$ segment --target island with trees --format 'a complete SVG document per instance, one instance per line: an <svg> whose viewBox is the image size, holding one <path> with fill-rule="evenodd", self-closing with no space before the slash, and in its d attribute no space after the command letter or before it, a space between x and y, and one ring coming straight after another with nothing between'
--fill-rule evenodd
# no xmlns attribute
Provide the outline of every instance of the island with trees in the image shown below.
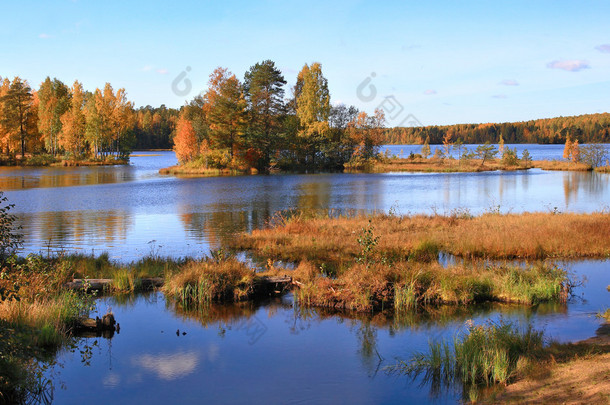
<svg viewBox="0 0 610 405"><path fill-rule="evenodd" d="M334 171L362 171L381 172L396 171L451 172L528 169L533 167L548 170L608 170L608 152L601 143L610 141L610 114L606 113L511 123L386 128L384 109L376 109L371 115L352 106L331 103L329 88L320 63L305 64L296 77L295 83L286 95L287 80L272 60L266 60L252 65L241 80L226 68L218 67L210 75L206 92L195 97L179 109L147 106L135 109L123 87L115 91L109 82L103 88L88 92L78 80L70 87L58 79L47 77L36 91L21 77L0 79L0 165L90 165L127 163L131 150L174 149L179 165L160 170L164 174L187 175L208 175L252 173ZM566 143L564 161L533 161L525 150L520 157L514 148L503 146L511 143ZM382 144L422 144L421 152L404 157L391 156L378 153Z"/></svg>

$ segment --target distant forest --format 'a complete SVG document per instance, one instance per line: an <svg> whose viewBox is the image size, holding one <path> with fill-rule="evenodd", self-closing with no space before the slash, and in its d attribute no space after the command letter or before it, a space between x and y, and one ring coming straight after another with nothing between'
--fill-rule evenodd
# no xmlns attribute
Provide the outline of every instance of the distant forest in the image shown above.
<svg viewBox="0 0 610 405"><path fill-rule="evenodd" d="M75 159L103 159L109 156L125 157L132 149L171 148L173 144L172 136L179 111L162 106L155 108L149 106L136 109L128 99L124 88L115 91L110 83L106 83L103 89L97 88L93 92L85 90L80 82L76 81L71 87L56 79L46 78L37 89L32 88L27 81L17 76L12 79L0 78L0 154L9 158L41 155L46 154L55 158Z"/></svg>
<svg viewBox="0 0 610 405"><path fill-rule="evenodd" d="M382 110L370 116L352 106L332 105L327 83L318 63L304 66L288 98L284 97L285 79L272 61L265 61L250 67L242 82L226 69L218 68L211 74L208 91L178 109L150 106L135 108L127 98L125 89L114 90L108 82L103 89L88 92L77 80L71 87L56 79L46 78L37 89L31 88L27 81L17 77L12 80L0 78L0 154L8 157L45 154L58 158L103 158L110 155L125 156L132 150L175 148L181 162L197 161L207 167L226 167L247 166L264 169L274 165L285 168L305 167L338 168L374 157L380 144L441 144L445 141L465 144L498 143L502 139L504 143L564 144L568 138L579 143L610 143L610 114L606 113L554 118L511 123L462 124L441 126L384 128L384 115Z"/></svg>
<svg viewBox="0 0 610 405"><path fill-rule="evenodd" d="M430 144L442 144L445 137L449 133L449 139L455 141L459 139L464 144L498 143L501 136L505 143L564 144L567 137L582 143L598 142L603 143L610 143L610 113L601 113L527 121L523 122L505 123L462 124L442 126L410 127L398 127L385 129L382 142L386 144L423 144L428 137Z"/></svg>

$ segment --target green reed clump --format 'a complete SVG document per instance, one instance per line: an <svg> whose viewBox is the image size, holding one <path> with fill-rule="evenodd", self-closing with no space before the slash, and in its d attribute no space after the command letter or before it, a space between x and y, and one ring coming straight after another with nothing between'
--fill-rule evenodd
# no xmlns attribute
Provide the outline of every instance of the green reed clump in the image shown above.
<svg viewBox="0 0 610 405"><path fill-rule="evenodd" d="M435 384L442 384L461 383L465 386L480 385L489 385L497 383L506 384L517 373L519 366L539 352L543 346L543 332L533 330L530 326L523 331L509 322L501 322L476 326L470 323L467 333L461 336L457 336L451 344L446 341L430 342L429 353L415 353L409 361L403 361L389 370L413 376L423 375L425 381Z"/></svg>
<svg viewBox="0 0 610 405"><path fill-rule="evenodd" d="M513 301L535 305L544 302L556 301L557 302L565 302L570 292L572 282L568 279L566 271L555 266L542 264L537 264L526 268L514 267L499 267L500 275L497 285L498 295L504 297L509 301Z"/></svg>
<svg viewBox="0 0 610 405"><path fill-rule="evenodd" d="M186 264L186 259L175 259L167 257L162 257L152 254L153 255L146 256L135 262L131 263L128 267L140 277L163 277L165 274L177 272Z"/></svg>
<svg viewBox="0 0 610 405"><path fill-rule="evenodd" d="M396 285L394 289L394 309L398 311L412 310L416 308L418 303L416 287L415 281L412 281L403 285Z"/></svg>
<svg viewBox="0 0 610 405"><path fill-rule="evenodd" d="M213 301L242 301L251 295L255 278L254 270L248 268L242 263L233 258L217 261L209 257L203 260L191 262L184 266L181 271L171 274L167 274L164 288L165 294L177 300L185 306L192 304L198 305L207 304Z"/></svg>
<svg viewBox="0 0 610 405"><path fill-rule="evenodd" d="M141 279L135 276L133 269L126 268L122 268L115 271L112 275L113 282L112 287L114 291L121 292L127 292L129 293L141 290Z"/></svg>

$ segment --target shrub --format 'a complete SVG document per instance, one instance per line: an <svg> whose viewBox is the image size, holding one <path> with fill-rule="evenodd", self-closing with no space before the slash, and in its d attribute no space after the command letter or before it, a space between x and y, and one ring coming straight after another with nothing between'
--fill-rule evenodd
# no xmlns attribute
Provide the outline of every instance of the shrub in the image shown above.
<svg viewBox="0 0 610 405"><path fill-rule="evenodd" d="M15 253L21 246L23 242L22 235L18 233L19 227L15 225L16 217L8 212L14 207L14 204L8 204L8 199L4 195L2 191L0 191L0 264L2 264L7 257Z"/></svg>

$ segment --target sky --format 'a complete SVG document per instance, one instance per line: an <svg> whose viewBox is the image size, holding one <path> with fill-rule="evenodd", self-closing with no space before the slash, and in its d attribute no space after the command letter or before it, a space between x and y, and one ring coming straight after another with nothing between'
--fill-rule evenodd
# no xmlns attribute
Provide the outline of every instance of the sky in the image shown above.
<svg viewBox="0 0 610 405"><path fill-rule="evenodd" d="M610 2L602 1L320 1L295 2L283 0L255 1L87 1L83 0L0 1L0 77L21 76L36 89L46 76L55 77L70 85L77 79L90 91L109 82L117 89L123 87L135 105L180 107L205 89L210 73L218 66L226 67L241 80L251 65L270 58L282 71L290 88L305 63L319 62L328 81L332 104L352 105L371 114L376 107L385 110L388 126L522 121L533 119L610 111Z"/></svg>

